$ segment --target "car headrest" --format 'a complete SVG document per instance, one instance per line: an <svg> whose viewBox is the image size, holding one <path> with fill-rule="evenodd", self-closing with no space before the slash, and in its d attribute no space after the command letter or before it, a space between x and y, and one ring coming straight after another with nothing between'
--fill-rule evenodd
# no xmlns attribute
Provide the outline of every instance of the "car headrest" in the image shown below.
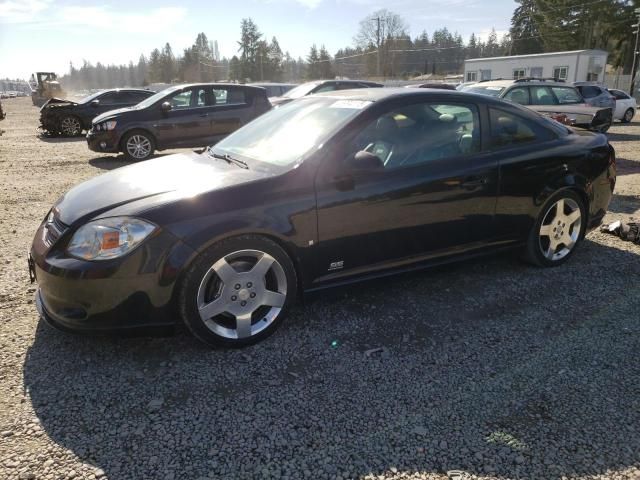
<svg viewBox="0 0 640 480"><path fill-rule="evenodd" d="M454 115L450 114L441 114L438 119L439 119L440 122L445 123L451 123L455 121L456 119L456 117Z"/></svg>
<svg viewBox="0 0 640 480"><path fill-rule="evenodd" d="M384 116L379 118L376 124L376 132L379 137L385 137L393 135L397 132L398 128L396 121L392 117L388 116Z"/></svg>
<svg viewBox="0 0 640 480"><path fill-rule="evenodd" d="M498 124L500 133L505 133L510 135L514 135L518 132L518 127L515 121L508 117L498 117Z"/></svg>

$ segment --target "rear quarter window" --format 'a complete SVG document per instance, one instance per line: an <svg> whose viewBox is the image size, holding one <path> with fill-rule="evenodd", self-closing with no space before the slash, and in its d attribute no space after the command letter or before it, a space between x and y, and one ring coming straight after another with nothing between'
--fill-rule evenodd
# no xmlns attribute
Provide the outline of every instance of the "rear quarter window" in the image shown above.
<svg viewBox="0 0 640 480"><path fill-rule="evenodd" d="M553 133L542 125L535 121L501 109L489 107L490 127L490 148L494 149L507 148L532 143L542 142L550 140L555 137Z"/></svg>

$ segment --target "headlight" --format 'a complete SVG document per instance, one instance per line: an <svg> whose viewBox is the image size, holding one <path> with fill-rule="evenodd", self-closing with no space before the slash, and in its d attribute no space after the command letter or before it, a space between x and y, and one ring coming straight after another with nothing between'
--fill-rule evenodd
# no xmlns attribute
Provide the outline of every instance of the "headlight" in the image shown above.
<svg viewBox="0 0 640 480"><path fill-rule="evenodd" d="M93 221L79 228L73 236L66 251L72 256L86 260L105 260L119 257L132 250L154 231L157 227L150 223L133 217L113 217Z"/></svg>
<svg viewBox="0 0 640 480"><path fill-rule="evenodd" d="M110 121L103 122L102 125L102 130L113 130L116 126L117 122L114 120L108 120Z"/></svg>

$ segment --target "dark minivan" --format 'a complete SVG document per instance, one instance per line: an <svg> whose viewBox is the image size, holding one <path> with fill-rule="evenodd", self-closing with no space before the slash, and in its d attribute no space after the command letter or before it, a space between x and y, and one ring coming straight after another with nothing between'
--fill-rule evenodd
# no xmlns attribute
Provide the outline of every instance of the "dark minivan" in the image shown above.
<svg viewBox="0 0 640 480"><path fill-rule="evenodd" d="M87 138L89 148L94 151L104 153L122 153L131 160L146 160L156 151L176 147L201 147L214 144L232 132L270 109L271 105L263 88L233 84L214 83L183 85L167 88L133 107L110 111L95 118Z"/></svg>

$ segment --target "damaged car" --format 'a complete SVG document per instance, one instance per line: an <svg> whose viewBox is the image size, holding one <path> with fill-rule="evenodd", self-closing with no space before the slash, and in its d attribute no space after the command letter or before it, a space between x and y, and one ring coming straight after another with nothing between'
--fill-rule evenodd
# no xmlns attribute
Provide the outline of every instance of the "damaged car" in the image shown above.
<svg viewBox="0 0 640 480"><path fill-rule="evenodd" d="M71 137L80 135L83 130L91 130L92 119L108 111L134 106L152 96L156 92L140 89L111 89L101 91L90 95L78 101L66 100L55 98L50 99L41 107L40 114L41 129L48 134L56 136L60 135Z"/></svg>

